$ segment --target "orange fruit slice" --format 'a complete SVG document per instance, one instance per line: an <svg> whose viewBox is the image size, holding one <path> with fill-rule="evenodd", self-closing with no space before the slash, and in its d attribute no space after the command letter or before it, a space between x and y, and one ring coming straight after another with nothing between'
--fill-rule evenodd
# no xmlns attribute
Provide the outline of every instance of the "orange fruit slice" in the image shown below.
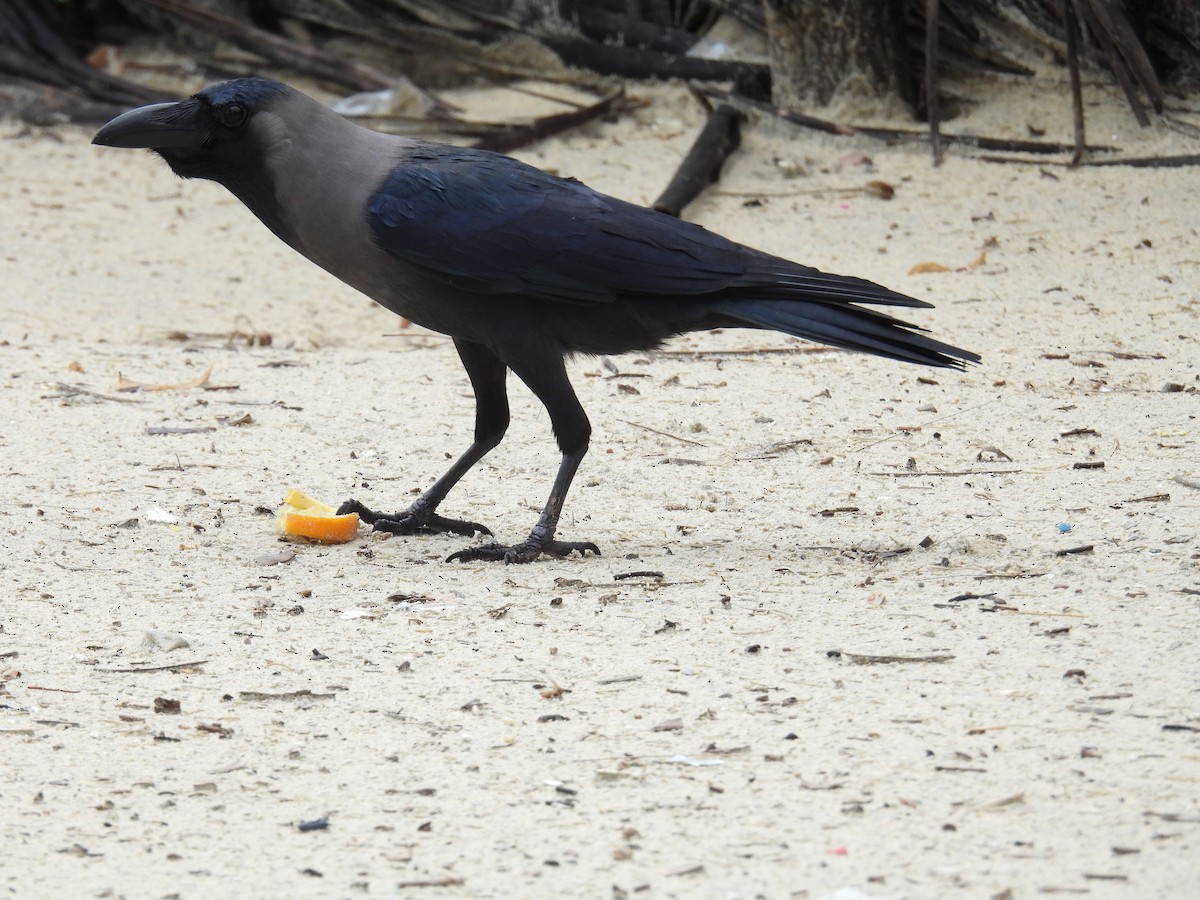
<svg viewBox="0 0 1200 900"><path fill-rule="evenodd" d="M338 515L333 507L307 496L294 487L288 493L277 517L277 529L285 535L302 537L325 543L346 543L356 536L359 526L359 517L357 513Z"/></svg>

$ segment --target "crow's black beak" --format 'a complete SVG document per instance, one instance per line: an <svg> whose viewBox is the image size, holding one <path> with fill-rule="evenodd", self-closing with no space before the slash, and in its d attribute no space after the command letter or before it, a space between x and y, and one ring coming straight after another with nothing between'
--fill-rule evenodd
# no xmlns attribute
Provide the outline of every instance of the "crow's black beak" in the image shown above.
<svg viewBox="0 0 1200 900"><path fill-rule="evenodd" d="M194 101L181 101L144 106L122 114L104 125L93 138L92 144L122 148L170 149L191 150L199 149L203 138L203 130L196 127L196 105Z"/></svg>

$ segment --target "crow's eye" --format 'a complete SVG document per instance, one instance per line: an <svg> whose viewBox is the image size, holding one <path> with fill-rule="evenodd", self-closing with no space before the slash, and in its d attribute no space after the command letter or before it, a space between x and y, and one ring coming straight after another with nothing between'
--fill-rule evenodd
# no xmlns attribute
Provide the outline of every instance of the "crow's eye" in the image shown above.
<svg viewBox="0 0 1200 900"><path fill-rule="evenodd" d="M239 103L233 102L221 107L218 114L222 124L229 128L235 128L241 125L246 121L247 115L246 107Z"/></svg>

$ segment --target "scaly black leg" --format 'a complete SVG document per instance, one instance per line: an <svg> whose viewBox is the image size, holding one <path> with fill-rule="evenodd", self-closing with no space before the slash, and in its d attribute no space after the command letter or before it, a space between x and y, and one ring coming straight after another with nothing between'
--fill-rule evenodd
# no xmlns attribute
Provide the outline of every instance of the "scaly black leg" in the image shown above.
<svg viewBox="0 0 1200 900"><path fill-rule="evenodd" d="M519 359L510 360L509 365L545 405L550 416L554 433L563 456L548 500L537 522L528 537L521 543L509 546L494 542L455 552L446 561L502 561L506 563L523 563L532 561L544 553L557 556L566 556L572 552L600 554L599 548L593 542L567 542L555 540L554 536L566 496L575 474L587 451L591 432L590 422L578 400L567 376L561 352L555 347L549 352L524 352Z"/></svg>
<svg viewBox="0 0 1200 900"><path fill-rule="evenodd" d="M477 533L491 535L490 529L478 523L436 515L436 509L450 491L474 465L501 442L509 424L510 417L505 382L507 367L494 353L480 344L455 338L455 345L473 387L476 399L475 440L445 474L415 500L407 510L397 513L379 513L350 498L338 508L338 515L356 511L364 523L372 525L374 530L407 535L411 534L449 532L470 537Z"/></svg>

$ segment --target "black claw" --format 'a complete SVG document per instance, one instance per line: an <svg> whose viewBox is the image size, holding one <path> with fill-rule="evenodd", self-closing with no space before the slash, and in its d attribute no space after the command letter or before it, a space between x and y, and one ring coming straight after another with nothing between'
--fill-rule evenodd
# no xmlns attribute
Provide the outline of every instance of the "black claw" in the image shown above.
<svg viewBox="0 0 1200 900"><path fill-rule="evenodd" d="M382 517L382 516L366 507L355 499L347 499L336 509L336 515L346 515L352 513L357 513L364 524L373 524L375 520Z"/></svg>
<svg viewBox="0 0 1200 900"><path fill-rule="evenodd" d="M395 518L388 516L381 515L371 523L375 531L401 535L412 535L420 531L419 527L410 519L405 519L402 514L396 514Z"/></svg>
<svg viewBox="0 0 1200 900"><path fill-rule="evenodd" d="M504 555L510 548L494 543L490 543L454 552L447 557L445 562L499 561L504 559Z"/></svg>
<svg viewBox="0 0 1200 900"><path fill-rule="evenodd" d="M584 558L589 552L599 557L602 553L594 542L564 542L551 540L542 547L542 552L559 557L566 557L572 552L577 552Z"/></svg>
<svg viewBox="0 0 1200 900"><path fill-rule="evenodd" d="M382 513L371 510L358 501L351 499L342 503L337 510L338 516L356 512L363 523L373 526L375 531L406 535L449 532L470 538L477 534L492 536L491 530L479 523L443 517L423 508L412 507L407 511L396 513Z"/></svg>
<svg viewBox="0 0 1200 900"><path fill-rule="evenodd" d="M481 524L469 521L444 518L439 516L434 516L426 526L467 537L473 537L477 534L492 537L493 533L490 529Z"/></svg>
<svg viewBox="0 0 1200 900"><path fill-rule="evenodd" d="M477 534L491 536L492 532L482 524L461 520L451 519L435 515L417 516L401 513L394 516L378 516L373 523L374 530L403 535L444 533L448 532L467 537L473 537Z"/></svg>

